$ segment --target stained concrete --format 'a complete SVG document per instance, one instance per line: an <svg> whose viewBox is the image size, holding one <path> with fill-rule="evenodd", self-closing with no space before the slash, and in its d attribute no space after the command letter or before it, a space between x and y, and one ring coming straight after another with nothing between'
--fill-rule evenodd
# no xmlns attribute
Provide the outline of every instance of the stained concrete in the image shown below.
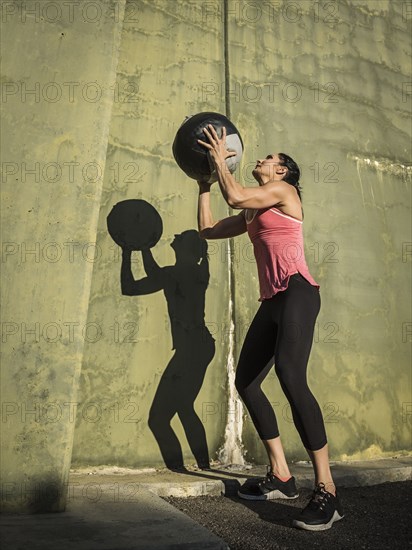
<svg viewBox="0 0 412 550"><path fill-rule="evenodd" d="M72 469L70 479L70 486L72 491L81 490L87 493L89 487L92 492L102 494L107 491L126 492L141 487L147 488L158 495L164 497L218 496L222 494L229 496L236 494L237 490L243 483L256 477L263 477L266 473L266 466L249 464L245 466L233 465L226 466L214 464L209 471L201 470L195 467L187 468L185 472L172 472L166 469L157 469L137 470L105 467L95 468ZM348 487L368 486L393 481L402 481L412 479L412 456L394 456L393 458L364 461L331 461L331 469L333 477L337 486ZM298 487L313 488L314 482L313 469L311 463L306 461L300 461L289 464L291 474L295 476Z"/></svg>
<svg viewBox="0 0 412 550"><path fill-rule="evenodd" d="M242 1L228 0L229 94L233 122L243 131L246 147L241 174L246 185L255 185L251 173L254 160L273 152L284 152L296 160L300 167L304 218L305 257L311 274L320 287L321 307L316 323L312 349L308 366L308 383L323 412L332 460L366 459L371 446L383 456L385 452L411 449L410 291L411 257L408 252L411 233L411 179L410 154L411 128L410 62L406 54L410 49L411 15L407 15L405 2L342 0L327 4L308 1L262 3L260 8ZM257 309L258 288L257 271L247 236L236 238L235 271L236 350L238 356L247 327ZM281 436L287 439L289 456L304 461L306 454L292 420L290 406L272 369L262 386L276 413ZM253 424L247 420L242 427L242 440L248 461L265 461L265 450L256 436Z"/></svg>
<svg viewBox="0 0 412 550"><path fill-rule="evenodd" d="M57 547L62 550L105 550L154 549L158 550L187 549L228 549L226 543L165 501L161 497L235 496L239 486L248 479L263 476L267 469L263 466L224 466L215 464L209 472L192 468L185 473L151 469L141 470L107 467L72 470L69 481L66 513L57 514L23 515L3 515L1 521L3 550L24 550L28 545L35 550L53 550ZM377 485L387 482L410 480L412 471L412 457L401 456L383 460L332 463L331 468L337 487L355 487ZM313 477L311 465L303 462L290 464L291 472L297 478L297 487L308 489L313 488ZM255 526L254 520L251 520L251 529ZM190 506L189 498L186 506Z"/></svg>
<svg viewBox="0 0 412 550"><path fill-rule="evenodd" d="M68 505L65 513L57 514L25 515L3 515L1 520L2 550L24 550L29 546L34 550L71 550L75 548L79 550L140 550L153 549L160 550L187 549L224 550L229 548L226 543L150 491L139 488L132 493L118 499L109 491L94 503L91 489L88 498L81 498L77 494L68 499Z"/></svg>
<svg viewBox="0 0 412 550"><path fill-rule="evenodd" d="M113 101L111 87L114 85L125 0L101 0L97 19L92 24L78 13L71 22L67 12L51 24L59 5L42 2L2 2L2 108L3 112L1 128L2 156L1 236L2 240L2 360L1 364L2 434L1 462L3 488L9 497L1 503L2 509L22 511L20 493L36 491L39 484L47 491L50 487L62 487L66 484L71 460L77 392L85 339L95 337L96 326L87 325L96 233L106 159L107 142ZM64 508L63 490L58 490L53 498L30 507L30 499L24 500L29 511L58 511Z"/></svg>
<svg viewBox="0 0 412 550"><path fill-rule="evenodd" d="M250 162L278 147L295 157L303 171L306 251L311 273L321 286L322 305L309 366L309 382L324 414L332 459L365 458L374 450L380 456L409 449L411 424L410 361L410 247L410 14L408 3L385 0L342 0L337 3L299 2L264 2L265 12L244 1L129 0L102 0L101 18L91 24L77 11L74 20L66 3L63 17L51 22L52 11L37 15L46 3L8 2L2 19L4 104L2 161L6 161L2 191L3 290L2 428L4 432L2 462L4 490L10 508L35 501L39 490L58 497L45 503L51 510L61 509L71 458L76 466L108 464L133 467L163 466L167 438L187 463L193 459L194 431L184 415L171 417L169 404L176 409L180 399L164 401L161 436L155 437L147 419L166 367L174 357L167 303L162 292L133 297L120 295L120 250L109 239L104 221L115 201L139 197L153 204L163 218L164 234L152 253L160 266L173 266L176 258L170 245L175 235L196 226L196 184L184 176L173 160L170 144L185 115L204 110L229 111L245 142L244 162L238 175L241 182L251 186ZM264 461L264 450L249 419L229 385L228 365L233 368L245 331L258 305L256 270L248 241L241 236L235 243L209 242L209 284L205 298L205 320L217 346L190 412L200 432L205 433L211 459L237 455L253 463ZM288 454L296 461L306 456L290 417L290 410L272 371L263 385L278 415ZM212 208L216 220L229 214L216 186L212 192ZM137 280L146 276L139 253L133 254L133 272ZM55 90L65 92L55 101ZM96 88L103 95L94 101Z"/></svg>
<svg viewBox="0 0 412 550"><path fill-rule="evenodd" d="M105 331L97 343L85 343L73 454L74 466L108 464L137 468L163 466L162 441L150 429L148 420L159 383L173 356L167 307L162 291L144 296L121 296L119 285L120 257L107 234L105 218L115 201L133 197L151 201L163 218L164 234L152 254L161 267L176 262L170 244L174 234L196 226L196 183L185 177L173 160L171 146L178 126L186 114L207 110L224 112L228 109L245 142L245 152L237 177L243 185L254 185L250 165L261 156L279 149L293 156L302 168L305 250L308 267L321 288L321 310L318 317L308 371L309 384L323 411L332 459L367 459L374 450L379 456L410 449L410 302L407 293L410 277L410 180L409 156L411 95L408 90L410 18L401 2L343 0L335 4L272 2L261 3L235 0L189 3L178 0L137 1L135 14L128 10L122 37L117 78L121 90L129 81L134 87L128 102L116 102L113 109L97 239L103 258L94 264L88 322L99 322ZM226 240L209 242L210 279L205 301L205 320L215 340L216 350L193 406L206 433L211 459L233 461L236 455L256 464L266 459L252 422L234 391L229 401L228 365L235 363L247 329L259 304L257 272L248 237L242 235L230 243ZM291 418L290 407L272 370L263 385L277 416L282 437L288 442L287 454L297 461L307 457ZM175 434L186 464L194 458L181 417L171 414L167 403L163 431ZM212 209L216 220L229 214L217 188L212 189ZM139 252L132 255L135 279L146 276ZM229 292L230 257L232 274Z"/></svg>
<svg viewBox="0 0 412 550"><path fill-rule="evenodd" d="M114 103L108 141L107 160L109 169L105 172L96 241L102 253L101 260L94 263L88 321L100 323L102 335L98 342L85 342L72 458L74 465L110 463L128 467L162 466L168 458L194 460L192 451L195 423L205 431L209 455L213 458L222 443L226 418L224 411L218 424L207 420L211 410L215 411L215 402L226 403L228 343L220 341L223 324L229 331L227 244L208 243L208 261L209 279L204 298L204 316L207 329L218 342L213 357L202 341L196 345L195 353L190 353L191 333L184 329L187 340L173 350L169 305L163 289L132 296L122 295L120 285L121 251L108 235L106 218L115 203L130 198L143 198L156 209L163 221L163 233L159 242L152 249L153 258L159 266L173 271L177 258L171 245L175 236L196 228L197 184L179 169L172 156L172 145L177 129L187 115L210 109L211 105L202 99L202 81L221 81L224 75L223 52L223 28L220 19L202 27L202 2L188 3L183 0L129 1L125 16L117 72L117 84L122 92L121 99ZM179 411L179 398L174 394L173 375L166 373L180 362L182 373L187 368L180 392L192 397L193 415L190 410ZM175 295L188 311L193 306L185 276L174 271ZM163 409L158 411L155 434L149 425L150 411L160 384L170 390ZM141 252L133 252L131 262L134 279L146 278ZM214 188L213 207L216 219L227 216L227 208L218 190ZM203 383L194 392L189 382L204 373ZM219 98L213 105L215 111L224 112L224 99ZM220 0L213 0L208 7L219 6ZM125 94L130 85L131 94Z"/></svg>

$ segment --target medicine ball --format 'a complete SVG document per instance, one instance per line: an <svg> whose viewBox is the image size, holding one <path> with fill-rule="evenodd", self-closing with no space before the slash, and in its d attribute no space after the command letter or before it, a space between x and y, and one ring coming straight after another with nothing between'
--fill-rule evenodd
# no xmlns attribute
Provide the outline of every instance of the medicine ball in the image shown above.
<svg viewBox="0 0 412 550"><path fill-rule="evenodd" d="M209 124L213 125L220 139L222 137L223 127L226 127L226 147L229 152L235 151L237 155L226 159L226 163L231 173L234 173L241 160L243 149L243 143L240 135L237 129L231 121L225 116L221 114L213 112L203 112L187 117L178 130L172 148L174 157L178 165L190 178L211 183L217 181L217 177L212 160L207 149L196 141L200 139L208 144L208 138L202 130Z"/></svg>
<svg viewBox="0 0 412 550"><path fill-rule="evenodd" d="M116 243L123 248L131 250L141 250L153 247L159 240L162 234L163 228L162 220L156 209L146 201L138 199L128 199L115 204L107 218L107 226L109 234Z"/></svg>

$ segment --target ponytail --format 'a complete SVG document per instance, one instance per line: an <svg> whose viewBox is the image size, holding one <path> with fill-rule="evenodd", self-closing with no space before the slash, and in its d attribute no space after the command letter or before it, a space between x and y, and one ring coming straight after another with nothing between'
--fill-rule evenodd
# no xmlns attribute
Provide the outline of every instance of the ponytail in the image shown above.
<svg viewBox="0 0 412 550"><path fill-rule="evenodd" d="M283 179L285 181L296 188L299 198L302 203L302 199L301 195L302 189L299 184L300 174L300 170L296 162L292 158L287 155L283 153L278 153L278 158L282 161L282 165L287 167L288 170L286 174Z"/></svg>

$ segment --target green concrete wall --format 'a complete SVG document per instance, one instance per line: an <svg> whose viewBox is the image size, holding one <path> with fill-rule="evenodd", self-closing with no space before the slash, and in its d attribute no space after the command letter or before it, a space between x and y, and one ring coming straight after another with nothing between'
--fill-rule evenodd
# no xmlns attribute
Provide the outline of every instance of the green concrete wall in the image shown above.
<svg viewBox="0 0 412 550"><path fill-rule="evenodd" d="M93 257L96 234L105 162L115 74L124 2L101 1L101 13L75 13L71 23L69 13L52 23L57 14L51 8L43 13L44 3L38 2L31 13L25 11L23 2L3 3L2 28L3 57L2 62L2 226L2 425L2 508L7 511L60 511L64 510L71 457L79 375L81 366L93 264L88 258Z"/></svg>
<svg viewBox="0 0 412 550"><path fill-rule="evenodd" d="M53 24L51 12L22 19L19 13L3 18L3 42L12 45L2 68L2 83L9 83L3 127L3 171L8 162L3 194L3 272L7 288L3 300L3 427L8 429L2 446L3 496L6 509L34 509L30 492L36 484L64 486L70 462L77 467L106 464L132 467L163 466L163 452L181 451L185 463L194 463L200 422L205 430L209 457L233 462L266 460L262 446L239 401L230 398L230 381L245 331L259 305L256 269L247 237L208 243L210 279L205 297L205 321L216 342L213 357L207 359L203 341L190 337L180 376L192 382L203 373L202 387L192 391L193 409L157 426L157 437L148 419L160 382L176 361L166 298L162 290L139 296L123 296L120 287L121 250L107 234L106 218L115 203L130 198L142 198L154 206L163 220L163 234L152 254L160 266L175 267L174 236L196 227L197 187L177 167L170 152L174 135L186 115L206 110L227 112L241 131L246 150L238 178L246 185L252 185L251 162L272 151L287 152L301 164L306 255L310 271L321 286L321 306L309 368L309 383L324 412L332 459L383 456L410 450L410 343L411 321L409 284L411 271L410 172L410 26L412 17L405 2L340 0L336 3L288 2L137 0L125 3L107 1L98 24L67 12ZM287 456L292 459L307 459L274 372L263 385L275 407ZM103 174L100 178L50 181L51 175L22 178L22 163L75 162L81 167L97 161ZM42 101L43 83L52 82L97 82L105 92L99 101L77 100ZM23 81L30 90L40 81L40 101L22 101L19 87ZM213 190L212 205L216 220L229 214L216 186ZM136 251L131 265L136 279L146 277L141 257ZM174 397L164 400L163 420L173 412ZM24 342L21 332L38 322L41 335L28 333ZM63 509L65 499L57 496L47 509ZM189 276L174 270L183 289ZM27 412L38 407L49 414L40 416ZM177 391L172 377L162 385ZM29 246L40 252L22 256Z"/></svg>
<svg viewBox="0 0 412 550"><path fill-rule="evenodd" d="M223 81L224 71L221 21L217 19L205 29L202 25L202 6L188 6L185 1L138 2L138 12L126 11L119 60L117 81L120 89L131 88L130 101L114 104L99 223L97 244L102 251L102 261L95 262L88 319L102 326L102 338L96 343L85 344L73 456L74 465L112 464L137 467L164 464L160 448L164 446L167 458L174 459L179 447L186 461L195 462L185 431L185 427L191 441L197 432L187 411L173 417L171 426L177 440L168 431L168 418L159 419L159 435L155 436L148 423L150 409L160 382L170 361L180 361L176 351L172 350L171 328L165 296L162 290L143 296L122 296L120 284L121 251L107 233L106 218L115 203L129 198L141 198L153 205L163 219L163 236L153 250L153 256L160 266L174 266L176 259L171 244L175 235L196 228L197 185L180 171L172 157L171 148L176 131L187 115L211 109L221 112L225 110L224 97L208 103L201 98L201 84L204 80ZM199 392L193 393L195 413L205 429L209 454L213 457L222 442L227 414L221 412L217 423L215 418L216 404L225 402L227 379L226 368L228 345L219 341L213 360L204 365L204 349L198 349L198 356L183 359L184 376L189 381L205 368L204 381ZM206 294L205 319L211 333L219 330L222 323L228 326L228 291L229 277L226 258L221 256L224 250L209 242L210 279ZM166 382L166 402L159 414L167 416L171 399L178 408L183 395L174 395L173 382ZM132 264L135 279L145 277L141 253L134 251ZM228 209L215 189L214 206L216 216L225 217ZM118 182L111 167L119 166ZM190 391L184 382L182 392Z"/></svg>
<svg viewBox="0 0 412 550"><path fill-rule="evenodd" d="M332 459L382 455L409 448L409 349L406 332L410 315L404 295L410 270L410 257L406 254L409 228L410 181L403 166L408 160L407 83L408 18L404 6L380 2L339 2L339 7L315 7L312 2L272 4L266 11L257 3L231 1L224 3L140 2L137 20L124 26L118 81L136 83L139 103L135 106L115 105L109 152L110 163L136 163L137 183L113 185L111 174L106 174L98 234L102 248L113 246L105 230L105 219L114 201L141 196L156 206L163 217L165 232L153 254L162 266L175 261L168 245L173 234L195 225L196 186L182 176L172 159L170 149L175 130L185 114L210 109L223 112L227 106L247 145L240 177L246 185L252 185L250 162L269 151L282 150L296 158L303 168L306 252L309 267L321 286L322 303L309 370L309 382L324 411ZM158 443L146 424L160 376L172 355L164 295L125 297L119 295L119 263L95 264L89 320L136 324L138 331L135 343L106 342L101 346L86 344L81 382L82 407L97 403L95 423L78 414L73 464L162 465ZM266 461L264 451L247 415L239 416L239 403L228 403L226 365L229 342L226 241L212 243L210 287L207 292L206 319L215 332L217 350L195 404L206 430L211 458L220 450L226 422L237 432L222 449L226 458L240 455L230 452L230 445L240 446L246 460ZM258 305L256 269L246 235L231 243L233 266L234 342L236 359L247 327ZM273 372L264 384L277 412L285 445L291 459L307 459L291 420L290 411ZM172 422L187 461L194 461L177 415ZM213 207L218 218L225 214L225 207L217 193ZM144 275L138 253L135 259L135 278ZM226 9L228 33L224 35Z"/></svg>
<svg viewBox="0 0 412 550"><path fill-rule="evenodd" d="M251 170L246 163L272 151L285 152L297 160L302 169L305 252L311 274L320 285L322 306L317 322L308 375L309 384L323 411L332 459L370 457L411 449L410 403L411 399L410 336L411 217L410 118L411 101L410 66L410 40L411 14L407 15L405 3L380 1L340 1L323 8L310 2L283 3L264 15L232 0L228 8L233 14L229 29L230 46L229 55L232 118L243 133L248 148L245 157L244 175L249 183ZM242 237L239 249L235 286L236 322L245 328L257 308L257 276L247 237ZM282 437L289 456L305 460L307 456L292 422L289 406L272 369L263 386L277 413ZM265 461L265 453L251 423L245 422L243 440L250 461ZM237 342L239 349L244 331L240 330Z"/></svg>
<svg viewBox="0 0 412 550"><path fill-rule="evenodd" d="M404 167L408 160L408 123L405 115L410 109L407 50L410 19L404 6L381 2L340 2L326 8L309 2L265 4L238 1L198 3L164 1L138 3L135 19L125 22L117 83L131 82L136 87L138 104L114 106L109 151L110 164L136 166L136 182L113 184L113 172L106 173L99 227L99 242L103 250L113 246L105 228L105 219L115 201L139 196L154 204L164 219L164 236L153 252L160 265L171 265L175 259L168 245L174 233L195 226L196 186L184 177L174 163L170 151L174 134L184 115L208 109L230 113L247 145L240 177L246 185L252 185L250 162L269 151L281 150L295 157L303 168L306 256L313 275L321 285L322 303L309 370L309 382L323 409L333 459L381 455L409 448L409 352L407 330L410 313L404 295L411 266L407 246L409 227L410 179ZM161 465L164 461L146 420L161 376L172 355L164 294L123 298L119 293L119 262L95 264L89 321L136 325L135 343L103 341L98 345L86 343L81 382L82 407L95 406L95 419L78 413L73 464ZM239 412L239 402L228 403L226 364L230 342L228 308L231 299L235 324L233 334L236 360L247 327L258 305L256 269L246 235L231 243L233 290L228 296L227 241L209 243L214 253L210 258L211 281L207 294L206 320L213 329L217 350L194 406L207 431L210 457L238 458L234 444L247 460L266 461L264 452L248 417ZM285 446L292 459L306 458L273 370L264 385L277 411ZM171 423L188 462L194 460L177 415ZM213 208L217 217L225 216L226 208L215 189ZM134 277L144 276L140 256L135 254ZM228 423L235 432L221 447Z"/></svg>

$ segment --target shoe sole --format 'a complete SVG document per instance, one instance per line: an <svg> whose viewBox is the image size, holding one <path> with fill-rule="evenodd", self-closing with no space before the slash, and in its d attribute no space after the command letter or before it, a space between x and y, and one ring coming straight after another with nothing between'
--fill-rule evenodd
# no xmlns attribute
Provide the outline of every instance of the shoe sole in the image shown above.
<svg viewBox="0 0 412 550"><path fill-rule="evenodd" d="M334 522L338 521L344 518L344 515L341 516L335 509L334 514L329 522L325 524L314 524L316 525L306 524L305 522L297 520L293 520L292 525L295 527L306 530L315 531L320 531L327 530L331 528Z"/></svg>
<svg viewBox="0 0 412 550"><path fill-rule="evenodd" d="M295 499L299 497L299 493L293 496L288 496L278 490L276 490L265 494L259 495L250 495L244 494L239 491L237 493L240 498L247 500L256 500L263 501L267 500L284 499L290 500L291 499Z"/></svg>

